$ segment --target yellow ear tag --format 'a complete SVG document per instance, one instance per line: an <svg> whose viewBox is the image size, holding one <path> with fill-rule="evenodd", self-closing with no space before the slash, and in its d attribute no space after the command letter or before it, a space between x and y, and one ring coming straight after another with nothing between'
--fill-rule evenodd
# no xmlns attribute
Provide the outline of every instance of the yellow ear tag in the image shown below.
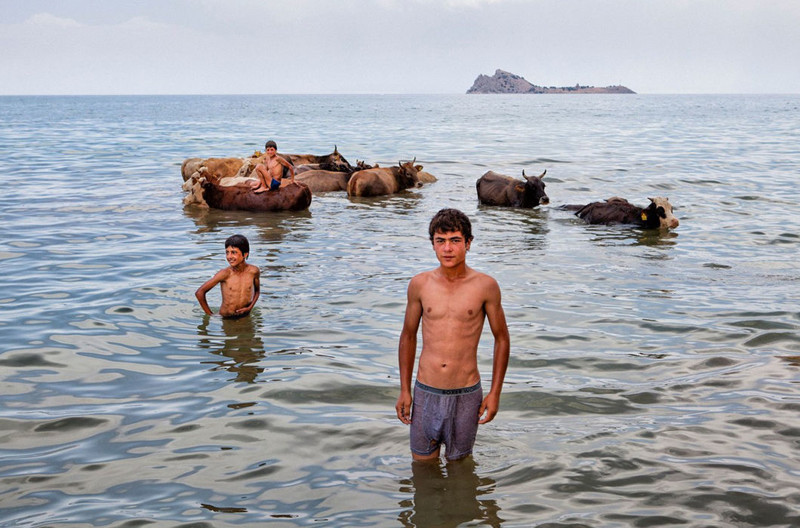
<svg viewBox="0 0 800 528"><path fill-rule="evenodd" d="M644 211L643 213L642 211L641 216L642 221L647 221L647 215Z"/></svg>

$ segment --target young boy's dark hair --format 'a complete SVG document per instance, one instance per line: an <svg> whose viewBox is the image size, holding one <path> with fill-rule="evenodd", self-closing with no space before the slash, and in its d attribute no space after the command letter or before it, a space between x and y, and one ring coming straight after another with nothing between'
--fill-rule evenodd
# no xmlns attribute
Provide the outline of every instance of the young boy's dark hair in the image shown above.
<svg viewBox="0 0 800 528"><path fill-rule="evenodd" d="M442 233L460 231L467 242L471 241L473 238L471 230L471 223L467 215L459 210L451 208L445 208L436 213L429 224L429 234L432 242L436 232Z"/></svg>
<svg viewBox="0 0 800 528"><path fill-rule="evenodd" d="M277 151L277 146L276 142L272 140L268 140L265 144L265 150L271 147L276 149Z"/></svg>
<svg viewBox="0 0 800 528"><path fill-rule="evenodd" d="M227 238L225 242L225 248L234 247L240 250L243 256L249 254L249 243L248 239L244 236L239 234L235 234Z"/></svg>

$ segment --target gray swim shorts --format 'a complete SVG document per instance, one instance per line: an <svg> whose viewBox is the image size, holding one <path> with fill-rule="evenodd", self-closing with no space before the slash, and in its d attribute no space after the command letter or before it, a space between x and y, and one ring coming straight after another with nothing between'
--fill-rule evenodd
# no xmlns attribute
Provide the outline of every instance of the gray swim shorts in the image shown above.
<svg viewBox="0 0 800 528"><path fill-rule="evenodd" d="M470 387L458 389L438 389L422 384L417 381L414 388L410 435L410 446L413 453L424 456L433 454L443 442L446 446L445 456L449 460L460 459L472 453L478 427L479 411L483 396L480 382Z"/></svg>

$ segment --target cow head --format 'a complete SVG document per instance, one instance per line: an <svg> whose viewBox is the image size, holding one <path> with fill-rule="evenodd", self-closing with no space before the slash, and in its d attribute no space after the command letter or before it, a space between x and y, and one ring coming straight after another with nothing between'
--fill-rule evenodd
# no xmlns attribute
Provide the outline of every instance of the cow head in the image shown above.
<svg viewBox="0 0 800 528"><path fill-rule="evenodd" d="M423 185L419 178L418 173L422 168L422 165L415 165L416 157L412 161L404 163L399 161L400 173L399 171L398 181L403 188L420 187Z"/></svg>
<svg viewBox="0 0 800 528"><path fill-rule="evenodd" d="M546 169L541 175L528 177L523 168L522 175L525 180L524 185L518 185L517 190L523 194L522 203L522 207L535 207L539 205L544 205L549 203L549 198L545 192L545 185L542 180L546 173Z"/></svg>
<svg viewBox="0 0 800 528"><path fill-rule="evenodd" d="M327 159L323 162L328 164L333 168L327 168L324 170L329 170L352 173L356 170L338 151L338 146L334 145L334 150L330 155L326 156Z"/></svg>
<svg viewBox="0 0 800 528"><path fill-rule="evenodd" d="M364 170L368 169L377 168L380 166L376 163L373 165L367 164L366 161L357 160L356 170Z"/></svg>
<svg viewBox="0 0 800 528"><path fill-rule="evenodd" d="M679 227L679 220L673 214L673 208L667 197L656 197L654 198L648 198L651 202L648 207L642 210L642 220L648 225L662 229L673 229ZM656 218L658 219L658 224L653 220Z"/></svg>

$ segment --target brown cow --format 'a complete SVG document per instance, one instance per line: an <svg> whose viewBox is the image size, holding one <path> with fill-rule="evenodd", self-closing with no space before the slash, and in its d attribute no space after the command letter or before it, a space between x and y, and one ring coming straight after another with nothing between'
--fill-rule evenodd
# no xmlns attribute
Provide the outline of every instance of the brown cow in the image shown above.
<svg viewBox="0 0 800 528"><path fill-rule="evenodd" d="M197 173L198 176L202 175L219 180L223 178L236 176L246 162L243 158L209 158L205 159L197 158L189 158L184 161L182 165L182 176L185 182Z"/></svg>
<svg viewBox="0 0 800 528"><path fill-rule="evenodd" d="M593 202L582 206L578 205L564 205L562 209L574 210L576 216L591 224L629 224L648 229L673 229L679 227L679 221L673 214L673 208L668 199L664 197L647 198L652 202L645 208L636 206L621 197L612 197L603 202Z"/></svg>
<svg viewBox="0 0 800 528"><path fill-rule="evenodd" d="M202 158L188 158L182 163L181 172L184 182L191 178L191 177L201 166L204 159Z"/></svg>
<svg viewBox="0 0 800 528"><path fill-rule="evenodd" d="M418 172L422 169L421 165L414 165L415 158L412 162L400 163L395 167L365 169L355 172L348 183L347 192L349 196L360 196L365 197L392 194L411 187L421 187L423 183L419 181Z"/></svg>
<svg viewBox="0 0 800 528"><path fill-rule="evenodd" d="M418 170L418 177L420 181L424 184L435 183L433 182L439 181L437 177L430 173L422 170ZM379 164L370 165L363 161L357 160L357 165L356 171L374 168L379 168Z"/></svg>
<svg viewBox="0 0 800 528"><path fill-rule="evenodd" d="M203 197L206 204L213 208L226 210L267 211L297 211L306 209L310 206L312 195L308 186L302 183L288 183L275 191L260 193L254 193L250 185L246 183L229 186L220 185L211 180L206 180L201 183Z"/></svg>
<svg viewBox="0 0 800 528"><path fill-rule="evenodd" d="M354 169L349 163L338 151L336 145L333 152L327 155L299 154L279 154L286 159L296 167L303 165L318 165L316 168L324 170L337 171L352 173Z"/></svg>
<svg viewBox="0 0 800 528"><path fill-rule="evenodd" d="M325 192L342 191L346 191L348 182L350 178L350 174L338 171L314 170L309 170L296 175L295 181L303 183L307 185L313 194Z"/></svg>
<svg viewBox="0 0 800 528"><path fill-rule="evenodd" d="M419 181L425 184L433 183L439 180L434 176L434 175L425 171L419 170L418 174Z"/></svg>

